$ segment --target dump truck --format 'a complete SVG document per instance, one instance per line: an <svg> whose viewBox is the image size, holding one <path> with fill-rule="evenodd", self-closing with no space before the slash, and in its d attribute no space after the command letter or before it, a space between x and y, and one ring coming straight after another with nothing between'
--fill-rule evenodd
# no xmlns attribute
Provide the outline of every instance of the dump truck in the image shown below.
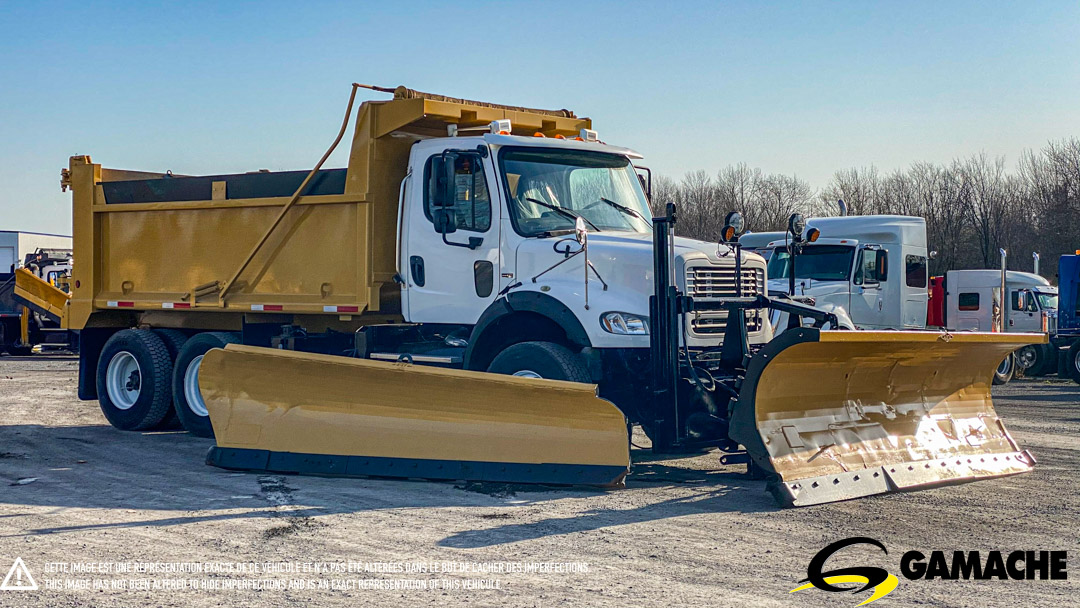
<svg viewBox="0 0 1080 608"><path fill-rule="evenodd" d="M566 110L541 110L445 97L397 87L391 99L364 102L357 112L347 168L322 168L348 129L359 85L354 85L338 136L312 170L193 176L106 169L86 156L72 156L61 186L72 189L76 267L64 325L80 331L79 397L98 400L107 419L119 429L154 429L174 411L189 432L216 438L206 462L225 469L307 474L623 486L630 466L628 425L641 424L657 452L722 450L727 463L749 463L783 505L803 505L1029 471L1035 461L1006 431L990 403L990 377L1000 357L1039 336L976 333L827 331L836 315L766 293L764 259L739 249L736 217L731 217L723 244L676 238L677 210L670 204L650 213L648 172L636 151L602 142L590 121ZM814 321L772 340L769 311L785 310Z"/></svg>

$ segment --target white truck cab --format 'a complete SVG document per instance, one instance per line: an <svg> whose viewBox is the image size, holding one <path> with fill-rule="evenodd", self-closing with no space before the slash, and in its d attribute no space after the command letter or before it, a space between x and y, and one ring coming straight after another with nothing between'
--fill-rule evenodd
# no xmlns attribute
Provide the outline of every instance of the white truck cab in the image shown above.
<svg viewBox="0 0 1080 608"><path fill-rule="evenodd" d="M519 325L528 322L530 312L543 330L553 318L565 334L590 349L648 349L649 299L653 292L653 236L647 196L633 163L642 156L631 150L602 143L587 134L577 140L492 133L420 140L412 146L407 177L402 183L399 215L398 264L402 288L402 313L408 323L474 326L472 336L486 341L484 327L516 311ZM728 246L679 238L675 240L675 282L683 292L696 297L734 296L735 250ZM723 336L727 312L686 314L682 341L692 347L716 346ZM744 296L765 292L765 260L749 252L742 254ZM750 313L749 342L760 345L771 339L771 331L762 313ZM484 370L499 349L471 343L466 366ZM587 252L575 257L579 225L586 231ZM446 183L451 183L452 201L439 200Z"/></svg>
<svg viewBox="0 0 1080 608"><path fill-rule="evenodd" d="M820 237L814 242L804 244L796 259L796 296L812 297L815 307L837 314L841 326L851 329L922 329L926 326L928 292L927 253L925 220L917 217L885 215L809 218L806 228L820 230ZM788 293L792 259L787 250L787 240L782 237L767 245L772 252L768 265L769 293ZM778 332L786 324L786 315L778 313L773 320Z"/></svg>
<svg viewBox="0 0 1080 608"><path fill-rule="evenodd" d="M944 318L947 329L961 331L994 331L996 319L1001 312L1000 304L1001 274L1000 270L955 270L946 272L945 287L946 293ZM1006 332L1044 332L1043 312L1056 314L1058 293L1048 280L1036 274L1014 271L1006 271L1007 306L1004 311Z"/></svg>

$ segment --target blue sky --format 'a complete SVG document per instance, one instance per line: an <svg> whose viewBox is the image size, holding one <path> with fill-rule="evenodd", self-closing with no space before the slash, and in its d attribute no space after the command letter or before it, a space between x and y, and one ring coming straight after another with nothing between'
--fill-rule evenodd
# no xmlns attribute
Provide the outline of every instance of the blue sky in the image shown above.
<svg viewBox="0 0 1080 608"><path fill-rule="evenodd" d="M201 2L61 3L0 1L0 228L62 232L70 230L70 198L58 188L59 171L73 154L89 154L104 166L195 174L309 168L336 134L351 81L413 88L463 97L539 107L570 108L591 118L604 141L639 149L655 171L677 177L690 170L714 171L736 161L801 177L822 188L836 169L873 164L888 171L922 160L940 162L982 151L1014 163L1022 150L1080 133L1080 3L1076 2L601 2L439 3ZM344 165L338 153L330 164Z"/></svg>

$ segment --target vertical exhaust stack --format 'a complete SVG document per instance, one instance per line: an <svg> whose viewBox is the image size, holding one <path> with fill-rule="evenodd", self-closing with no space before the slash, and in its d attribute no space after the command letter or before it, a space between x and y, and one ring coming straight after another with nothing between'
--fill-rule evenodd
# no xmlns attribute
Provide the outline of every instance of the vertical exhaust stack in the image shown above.
<svg viewBox="0 0 1080 608"><path fill-rule="evenodd" d="M1003 248L999 249L1001 264L1000 275L999 318L997 331L1004 333L1007 331L1008 324L1007 319L1009 307L1007 285L1007 250Z"/></svg>
<svg viewBox="0 0 1080 608"><path fill-rule="evenodd" d="M1038 252L1032 252L1033 260L1033 273L1037 275L1039 274L1040 264L1040 256Z"/></svg>

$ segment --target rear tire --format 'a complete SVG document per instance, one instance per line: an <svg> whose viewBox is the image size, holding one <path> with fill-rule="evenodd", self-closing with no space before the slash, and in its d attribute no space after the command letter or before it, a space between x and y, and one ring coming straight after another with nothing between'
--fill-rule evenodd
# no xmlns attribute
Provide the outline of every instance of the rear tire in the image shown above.
<svg viewBox="0 0 1080 608"><path fill-rule="evenodd" d="M171 360L175 367L175 362L183 345L188 341L188 336L179 330L173 329L153 329L154 333L158 335L165 344L169 353ZM176 412L176 405L172 398L172 372L170 372L169 381L170 400L172 401L172 406L166 416L158 426L158 428L165 429L177 429L182 427Z"/></svg>
<svg viewBox="0 0 1080 608"><path fill-rule="evenodd" d="M509 375L587 383L592 382L588 369L580 356L564 346L549 342L534 341L520 343L509 346L497 355L488 368L488 372Z"/></svg>
<svg viewBox="0 0 1080 608"><path fill-rule="evenodd" d="M184 429L194 436L214 438L212 425L204 402L198 389L198 369L203 357L209 350L240 342L236 335L228 332L204 332L196 335L187 340L178 354L172 377L172 399L175 405L177 415Z"/></svg>
<svg viewBox="0 0 1080 608"><path fill-rule="evenodd" d="M114 427L124 430L144 430L159 425L168 413L172 402L170 384L172 361L165 343L153 331L142 329L128 329L116 333L105 343L98 361L96 382L100 405L104 415Z"/></svg>
<svg viewBox="0 0 1080 608"><path fill-rule="evenodd" d="M1067 352L1065 366L1069 376L1077 383L1080 384L1080 340L1076 340L1069 348Z"/></svg>
<svg viewBox="0 0 1080 608"><path fill-rule="evenodd" d="M1011 381L1015 373L1016 363L1014 356L1011 352L999 365L995 370L993 380L993 385L1003 385Z"/></svg>
<svg viewBox="0 0 1080 608"><path fill-rule="evenodd" d="M32 354L32 347L20 346L9 346L7 349L9 355L14 356L28 356Z"/></svg>

